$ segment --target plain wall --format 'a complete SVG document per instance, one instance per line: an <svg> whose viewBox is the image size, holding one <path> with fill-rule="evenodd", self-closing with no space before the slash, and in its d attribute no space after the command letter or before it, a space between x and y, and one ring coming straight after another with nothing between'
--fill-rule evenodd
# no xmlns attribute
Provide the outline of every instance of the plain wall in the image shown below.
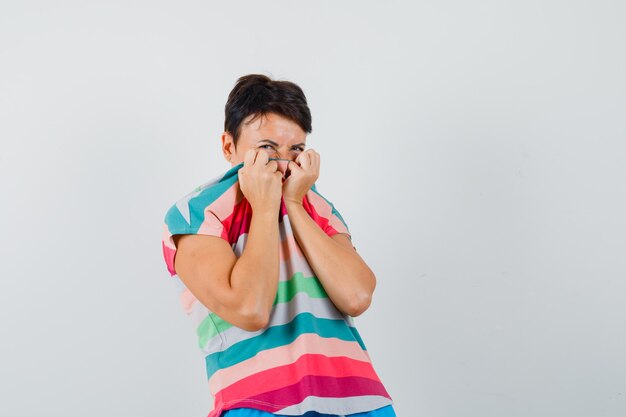
<svg viewBox="0 0 626 417"><path fill-rule="evenodd" d="M0 173L2 223L0 309L2 319L0 415L204 417L212 404L195 330L181 308L163 259L160 241L165 210L194 187L230 168L219 150L226 98L239 75L261 73L298 83L305 90L313 116L313 131L306 143L321 154L320 191L334 203L350 227L356 248L379 279L371 308L355 320L378 373L395 402L398 417L609 417L626 415L626 74L626 5L619 1L531 1L387 1L254 2L162 1L2 1L0 7Z"/></svg>

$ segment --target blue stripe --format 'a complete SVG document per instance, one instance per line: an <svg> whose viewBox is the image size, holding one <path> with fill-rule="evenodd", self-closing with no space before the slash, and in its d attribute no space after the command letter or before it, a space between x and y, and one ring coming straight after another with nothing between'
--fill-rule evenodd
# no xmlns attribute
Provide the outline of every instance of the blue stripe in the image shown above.
<svg viewBox="0 0 626 417"><path fill-rule="evenodd" d="M238 408L230 409L223 412L221 417L273 417L281 414L274 414L263 410L246 407L240 407ZM346 415L345 417L397 417L392 404L370 411L350 414ZM307 412L298 416L291 416L294 417L344 417L342 415L321 413L314 411L307 411Z"/></svg>
<svg viewBox="0 0 626 417"><path fill-rule="evenodd" d="M259 335L242 341L235 344L223 351L210 354L205 357L206 370L208 379L219 369L226 368L253 357L261 351L291 344L300 334L311 333L328 338L334 337L342 340L358 342L362 349L366 350L361 338L353 327L349 326L342 320L319 318L308 312L303 312L294 317L291 322L281 325L272 326Z"/></svg>
<svg viewBox="0 0 626 417"><path fill-rule="evenodd" d="M175 204L169 209L165 217L165 221L170 231L174 234L184 233L189 234L196 234L205 219L205 209L220 197L234 184L238 181L238 176L234 175L234 171L230 170L230 175L226 174L219 182L205 189L199 194L191 198L188 203L190 215L190 223L187 222Z"/></svg>

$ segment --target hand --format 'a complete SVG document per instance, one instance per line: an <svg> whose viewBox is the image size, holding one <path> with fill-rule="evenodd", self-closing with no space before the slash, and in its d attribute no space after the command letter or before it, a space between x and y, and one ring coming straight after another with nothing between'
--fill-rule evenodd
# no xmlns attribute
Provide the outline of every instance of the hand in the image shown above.
<svg viewBox="0 0 626 417"><path fill-rule="evenodd" d="M278 169L278 165L276 161L269 161L269 156L267 152L250 149L246 153L244 159L244 166L238 170L238 175L241 191L252 207L253 211L264 211L277 212L280 210L282 174Z"/></svg>
<svg viewBox="0 0 626 417"><path fill-rule="evenodd" d="M299 154L295 161L290 161L288 165L289 175L282 185L282 192L285 203L294 202L301 204L305 196L319 177L320 161L320 155L312 149L309 149Z"/></svg>

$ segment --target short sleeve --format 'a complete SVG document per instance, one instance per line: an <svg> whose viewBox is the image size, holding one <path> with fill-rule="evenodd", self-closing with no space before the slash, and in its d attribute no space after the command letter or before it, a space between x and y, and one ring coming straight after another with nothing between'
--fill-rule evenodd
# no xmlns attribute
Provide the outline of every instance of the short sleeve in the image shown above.
<svg viewBox="0 0 626 417"><path fill-rule="evenodd" d="M197 201L190 200L186 202L180 202L170 208L167 212L165 216L162 234L162 243L163 255L167 269L171 276L177 275L174 264L177 248L174 241L173 236L179 234L198 234L216 236L221 238L228 242L228 231L224 224L213 211L206 207L197 204Z"/></svg>
<svg viewBox="0 0 626 417"><path fill-rule="evenodd" d="M321 195L317 190L316 187L312 187L307 194L308 210L310 215L328 236L332 236L338 233L346 234L351 241L352 239L348 226L344 218L337 209L334 204Z"/></svg>
<svg viewBox="0 0 626 417"><path fill-rule="evenodd" d="M336 208L333 203L330 203L331 207L331 216L324 230L328 236L333 236L334 234L341 233L348 235L348 237L351 241L351 234L348 227L346 222L343 217L340 213Z"/></svg>

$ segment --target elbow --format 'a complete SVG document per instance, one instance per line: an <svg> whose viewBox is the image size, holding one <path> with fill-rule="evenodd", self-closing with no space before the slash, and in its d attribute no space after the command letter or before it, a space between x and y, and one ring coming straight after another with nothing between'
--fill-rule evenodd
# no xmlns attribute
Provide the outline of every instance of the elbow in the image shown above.
<svg viewBox="0 0 626 417"><path fill-rule="evenodd" d="M269 315L265 314L263 315L257 315L255 316L249 321L251 330L249 331L257 331L262 329L266 327L269 323Z"/></svg>
<svg viewBox="0 0 626 417"><path fill-rule="evenodd" d="M356 317L362 314L370 307L372 300L373 294L376 284L376 278L372 272L368 281L370 286L359 293L354 295L351 299L348 309L348 314L353 317Z"/></svg>
<svg viewBox="0 0 626 417"><path fill-rule="evenodd" d="M269 314L256 311L257 310L242 310L239 315L240 317L240 325L238 326L244 330L252 332L260 330L264 328L268 325L269 321Z"/></svg>
<svg viewBox="0 0 626 417"><path fill-rule="evenodd" d="M347 312L350 316L355 317L359 316L367 310L371 304L372 299L371 294L367 293L360 296L355 296L352 301L349 307Z"/></svg>

